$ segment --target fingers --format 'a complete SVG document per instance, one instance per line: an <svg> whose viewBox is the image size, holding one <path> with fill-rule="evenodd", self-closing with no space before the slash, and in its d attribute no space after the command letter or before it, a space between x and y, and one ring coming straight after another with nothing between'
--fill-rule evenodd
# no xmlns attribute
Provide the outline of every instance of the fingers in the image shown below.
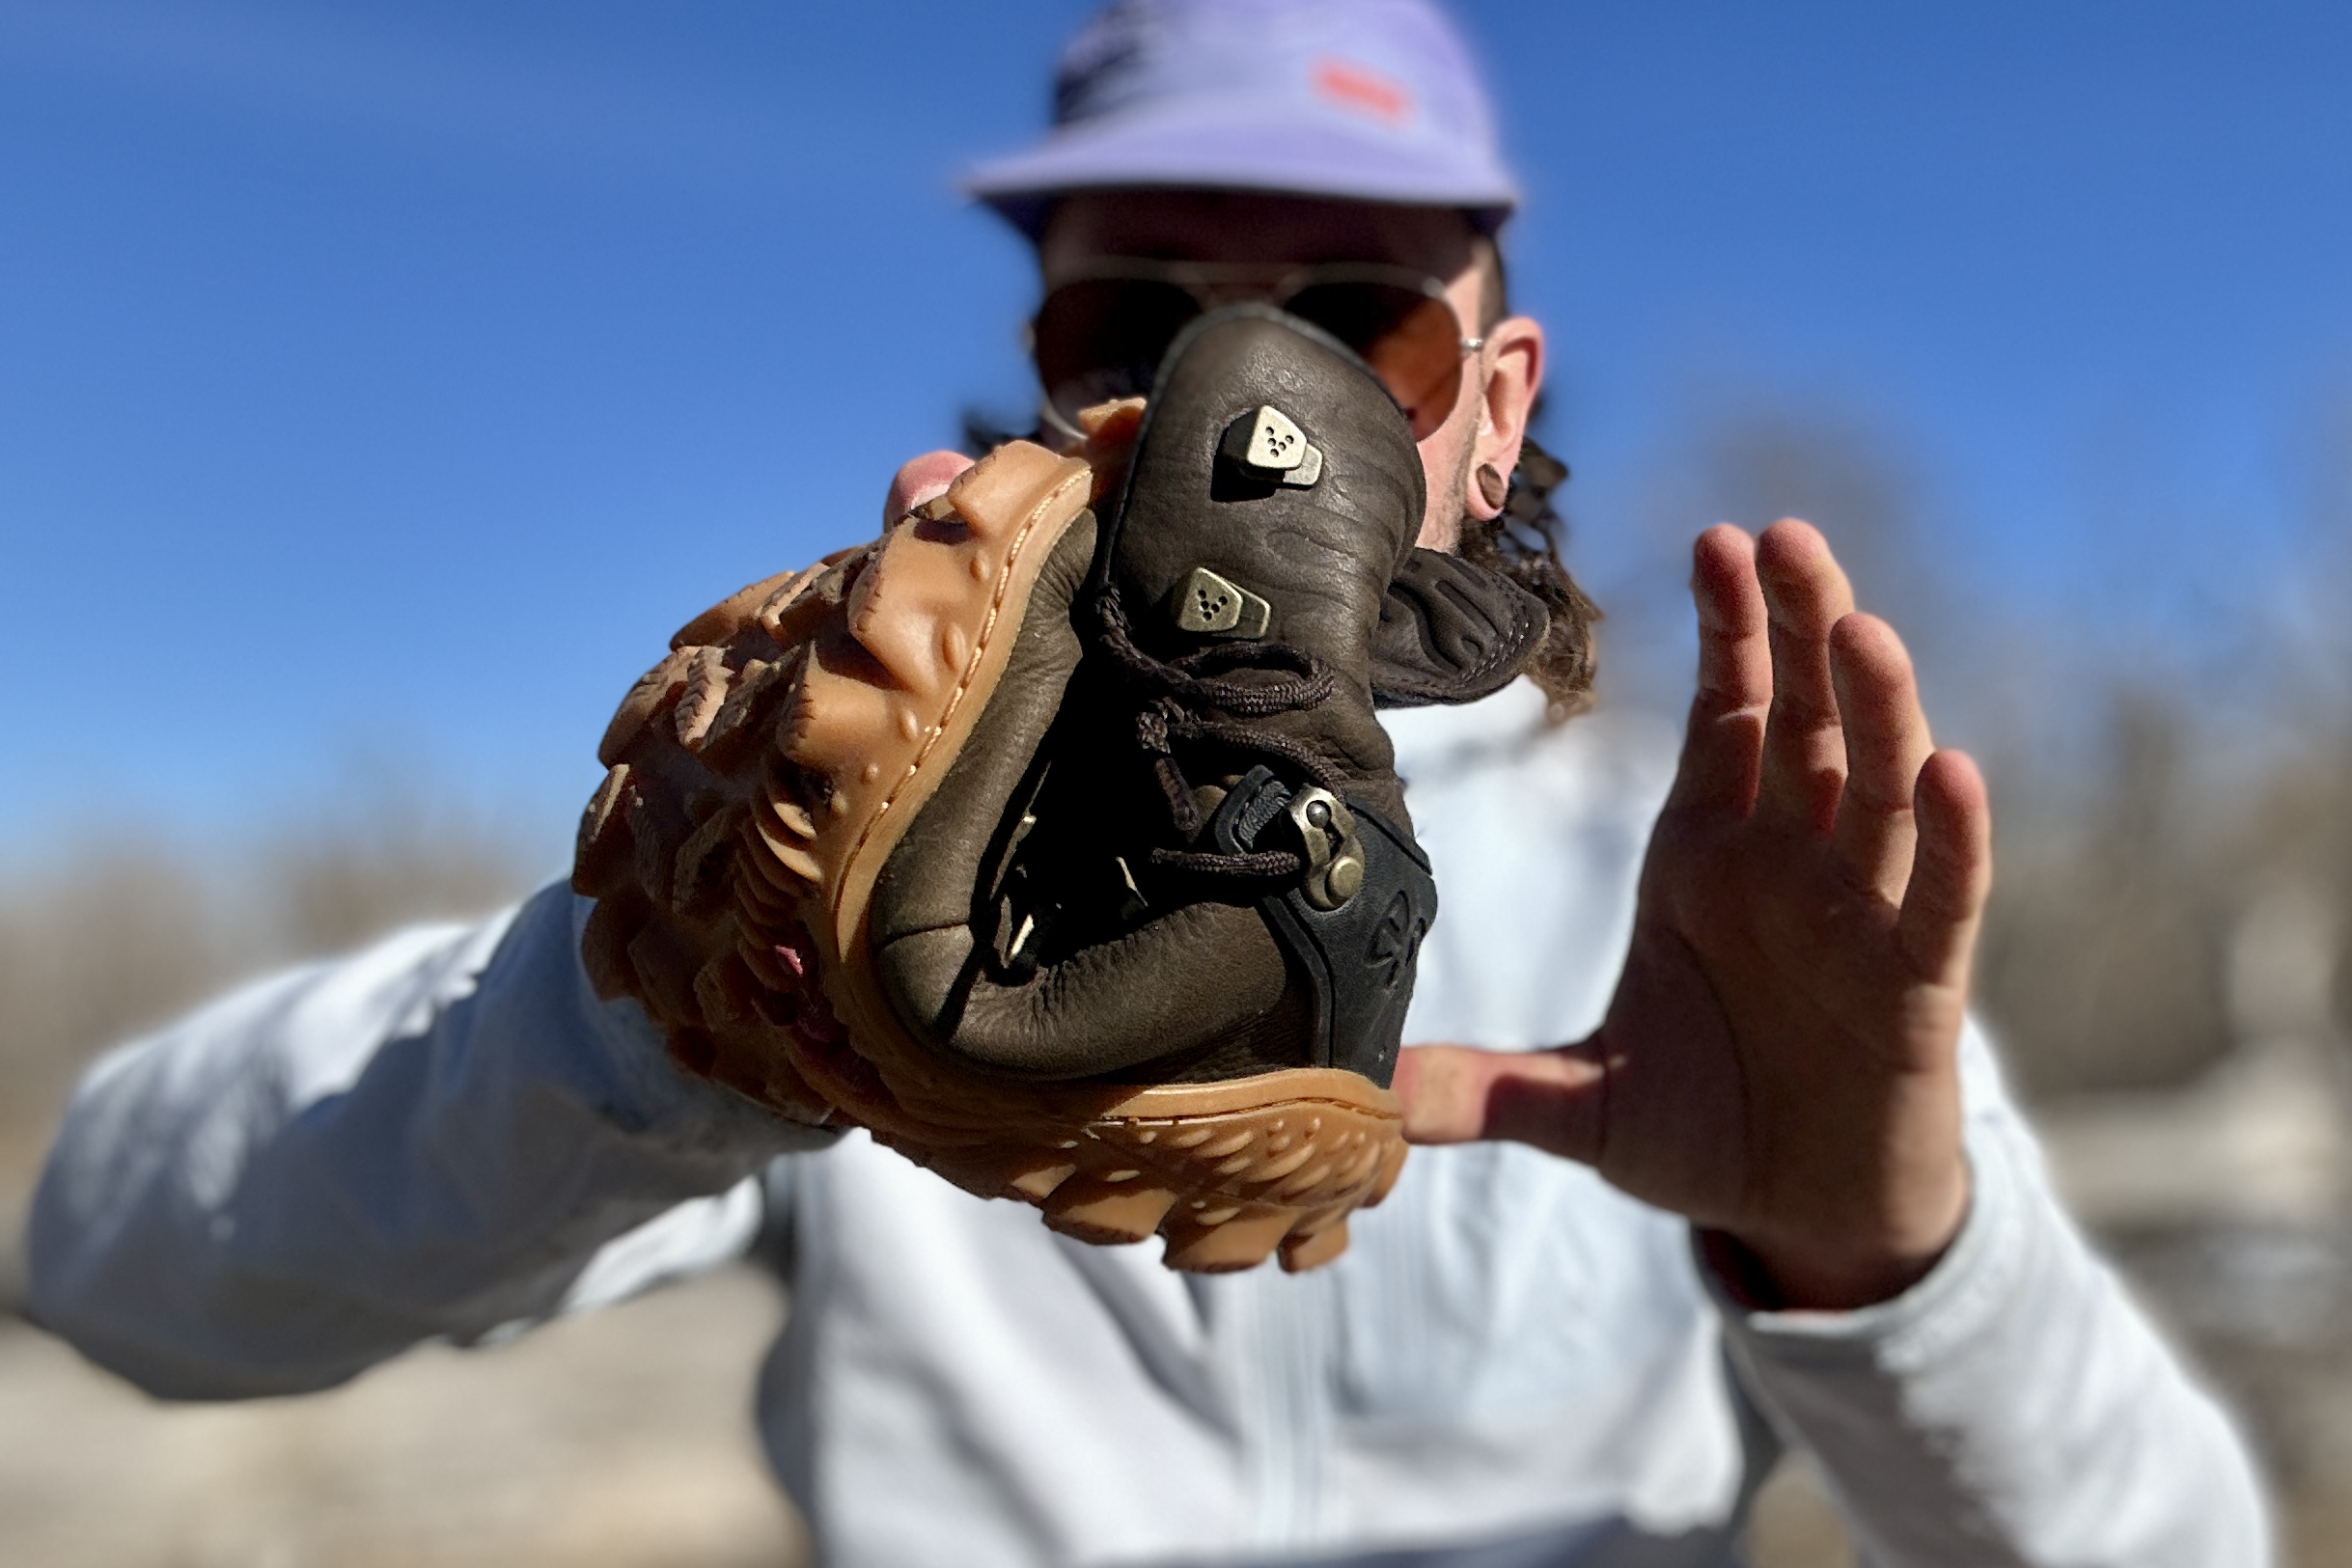
<svg viewBox="0 0 2352 1568"><path fill-rule="evenodd" d="M1919 975L1927 979L1956 985L1965 979L1991 878L1991 816L1988 793L1974 761L1963 753L1950 750L1933 753L1920 769L1913 803L1918 827L1915 863L1897 921L1897 941Z"/></svg>
<svg viewBox="0 0 2352 1568"><path fill-rule="evenodd" d="M1911 873L1915 839L1914 787L1933 747L1908 654L1893 628L1875 617L1853 613L1833 626L1828 646L1838 714L1843 736L1844 785L1838 797L1832 849L1858 882L1876 890L1891 902L1900 901Z"/></svg>
<svg viewBox="0 0 2352 1568"><path fill-rule="evenodd" d="M1757 813L1780 822L1828 828L1845 773L1845 748L1830 659L1829 639L1832 628L1855 608L1851 588L1818 531L1800 521L1785 519L1764 532L1757 545L1756 567L1768 612L1773 698L1764 735L1757 789Z"/></svg>
<svg viewBox="0 0 2352 1568"><path fill-rule="evenodd" d="M1577 1047L1524 1053L1492 1052L1453 1046L1407 1047L1401 1054L1393 1087L1403 1103L1406 1139L1416 1143L1451 1143L1498 1138L1523 1142L1562 1156L1591 1163L1599 1154L1603 1068Z"/></svg>
<svg viewBox="0 0 2352 1568"><path fill-rule="evenodd" d="M974 459L955 452L934 451L911 459L898 470L887 494L882 524L887 529L909 511L943 493L956 477L974 464Z"/></svg>
<svg viewBox="0 0 2352 1568"><path fill-rule="evenodd" d="M1680 765L1670 806L1709 807L1744 815L1755 796L1757 759L1772 688L1772 666L1765 601L1756 575L1755 543L1742 530L1726 523L1705 531L1695 543L1692 585L1700 642L1697 680Z"/></svg>

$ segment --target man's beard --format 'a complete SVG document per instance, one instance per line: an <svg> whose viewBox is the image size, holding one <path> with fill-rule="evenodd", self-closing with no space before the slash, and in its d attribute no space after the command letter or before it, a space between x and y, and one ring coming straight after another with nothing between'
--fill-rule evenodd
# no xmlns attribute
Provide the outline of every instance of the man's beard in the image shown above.
<svg viewBox="0 0 2352 1568"><path fill-rule="evenodd" d="M1447 553L1458 553L1461 539L1468 530L1479 525L1479 519L1469 516L1460 499L1469 493L1476 451L1475 443L1464 444L1448 482L1448 489L1440 504L1453 509L1452 525L1442 542L1431 547L1441 548Z"/></svg>

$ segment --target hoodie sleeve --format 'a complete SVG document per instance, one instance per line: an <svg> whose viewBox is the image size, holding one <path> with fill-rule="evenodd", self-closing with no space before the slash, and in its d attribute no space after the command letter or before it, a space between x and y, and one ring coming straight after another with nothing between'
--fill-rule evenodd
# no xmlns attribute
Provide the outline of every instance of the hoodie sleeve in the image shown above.
<svg viewBox="0 0 2352 1568"><path fill-rule="evenodd" d="M1712 1279L1735 1368L1784 1436L1815 1455L1868 1563L1878 1568L1990 1568L2012 1564L2165 1568L2251 1568L2274 1560L2264 1501L2245 1443L2079 1233L2051 1191L2037 1145L2004 1091L1987 1042L1972 1028L1964 1043L1972 1209L1954 1245L1928 1276L1897 1299L1851 1313L1745 1311Z"/></svg>
<svg viewBox="0 0 2352 1568"><path fill-rule="evenodd" d="M831 1135L788 1124L674 1068L638 1005L595 999L576 958L588 902L556 885L482 924L404 930L355 955L257 982L97 1062L78 1087L44 1172L28 1226L29 1315L140 1387L164 1397L209 1398L287 1393L331 1386L424 1338L475 1340L723 1261L748 1247L761 1222L760 1171L779 1156L824 1146Z"/></svg>

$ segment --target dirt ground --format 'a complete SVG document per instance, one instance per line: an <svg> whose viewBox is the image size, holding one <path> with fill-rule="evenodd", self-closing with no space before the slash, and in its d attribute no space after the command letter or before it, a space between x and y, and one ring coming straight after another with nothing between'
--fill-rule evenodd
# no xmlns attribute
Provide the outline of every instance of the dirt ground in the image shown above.
<svg viewBox="0 0 2352 1568"><path fill-rule="evenodd" d="M332 1392L303 1398L223 1405L162 1406L81 1362L67 1346L13 1318L0 1318L0 1562L18 1568L787 1568L805 1559L797 1521L769 1481L751 1429L750 1376L784 1309L772 1283L741 1269L482 1351L420 1350Z"/></svg>

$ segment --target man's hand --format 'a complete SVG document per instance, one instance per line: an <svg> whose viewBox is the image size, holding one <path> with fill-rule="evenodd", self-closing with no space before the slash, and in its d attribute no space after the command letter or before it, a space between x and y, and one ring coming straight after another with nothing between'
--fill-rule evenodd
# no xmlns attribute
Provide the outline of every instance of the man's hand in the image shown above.
<svg viewBox="0 0 2352 1568"><path fill-rule="evenodd" d="M1782 1306L1841 1309L1891 1297L1923 1275L1955 1236L1968 1201L1956 1055L1973 948L1990 875L1990 812L1980 776L1963 753L1934 750L1906 652L1888 624L1853 611L1852 591L1820 536L1805 523L1782 521L1757 539L1722 525L1697 541L1694 583L1702 637L1698 687L1676 782L1648 846L1628 963L1600 1031L1582 1043L1530 1056L1433 1046L1405 1051L1396 1085L1406 1100L1408 1136L1424 1143L1509 1137L1594 1166L1615 1185L1740 1245L1763 1270Z"/></svg>
<svg viewBox="0 0 2352 1568"><path fill-rule="evenodd" d="M953 481L974 465L974 459L959 453L941 450L927 453L903 463L894 477L885 501L882 521L885 528L904 517L908 512L945 493Z"/></svg>

